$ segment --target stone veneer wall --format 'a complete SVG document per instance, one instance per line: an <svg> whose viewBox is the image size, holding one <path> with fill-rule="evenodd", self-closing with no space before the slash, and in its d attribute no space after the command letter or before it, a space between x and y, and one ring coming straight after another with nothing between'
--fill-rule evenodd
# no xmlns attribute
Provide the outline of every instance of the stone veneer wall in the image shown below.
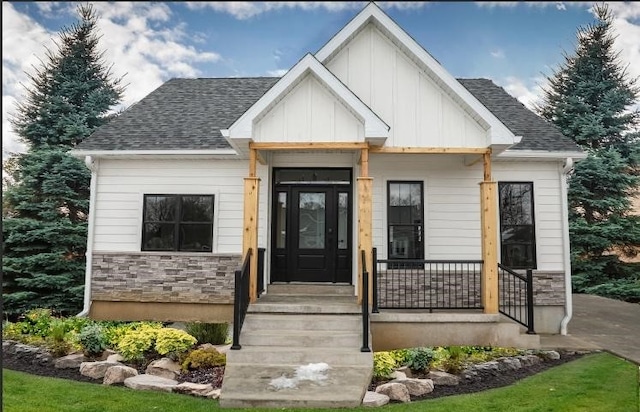
<svg viewBox="0 0 640 412"><path fill-rule="evenodd" d="M158 302L233 304L234 273L241 263L241 255L218 255L194 253L154 252L115 252L111 253L95 252L93 255L91 293L91 300L110 301Z"/></svg>
<svg viewBox="0 0 640 412"><path fill-rule="evenodd" d="M560 271L540 271L534 270L533 274L534 280L534 304L541 306L564 306L565 302L565 287L564 272Z"/></svg>

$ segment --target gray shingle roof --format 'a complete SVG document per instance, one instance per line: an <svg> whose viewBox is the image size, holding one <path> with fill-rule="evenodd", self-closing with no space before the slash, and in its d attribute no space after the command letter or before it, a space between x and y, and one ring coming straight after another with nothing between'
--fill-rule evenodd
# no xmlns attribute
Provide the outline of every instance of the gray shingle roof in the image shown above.
<svg viewBox="0 0 640 412"><path fill-rule="evenodd" d="M280 79L273 77L252 78L222 78L172 79L162 85L140 101L126 110L112 121L96 130L91 136L77 146L75 150L189 150L230 148L219 130L227 128ZM521 142L512 148L518 150L580 151L575 143L562 135L558 129L532 112L489 79L457 79L468 90L515 134L523 137Z"/></svg>
<svg viewBox="0 0 640 412"><path fill-rule="evenodd" d="M217 149L230 147L219 131L228 127L267 91L280 78L268 77L255 78L221 78L175 79L169 80L107 124L97 129L93 134L78 145L75 150L162 150Z"/></svg>
<svg viewBox="0 0 640 412"><path fill-rule="evenodd" d="M521 142L509 149L518 150L567 151L582 151L571 139L563 135L557 127L543 119L527 108L515 98L508 94L503 88L498 86L489 79L457 79L461 84L470 92L517 136L522 136Z"/></svg>

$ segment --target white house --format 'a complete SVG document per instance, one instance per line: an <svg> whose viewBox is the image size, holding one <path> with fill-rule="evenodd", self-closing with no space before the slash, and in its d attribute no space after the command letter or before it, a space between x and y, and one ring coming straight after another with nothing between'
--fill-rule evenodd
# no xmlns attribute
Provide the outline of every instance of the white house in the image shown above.
<svg viewBox="0 0 640 412"><path fill-rule="evenodd" d="M93 134L74 150L92 171L85 310L92 318L232 321L235 273L250 250L251 301L277 284L305 283L354 286L352 292L361 300L362 250L371 281L370 296L383 319L385 313L410 313L413 309L453 312L464 308L491 315L525 306L520 289L508 290L509 283L518 281L505 267L523 276L526 269L532 269L535 331L564 334L571 315L570 265L565 178L573 162L585 156L575 144L488 79L456 79L378 7L371 3L315 53L306 54L281 78L233 78L171 79ZM382 329L372 324L374 344Z"/></svg>

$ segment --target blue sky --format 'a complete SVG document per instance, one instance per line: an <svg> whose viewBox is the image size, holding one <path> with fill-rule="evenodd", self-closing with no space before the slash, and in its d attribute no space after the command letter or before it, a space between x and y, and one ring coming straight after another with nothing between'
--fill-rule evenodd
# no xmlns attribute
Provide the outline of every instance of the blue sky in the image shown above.
<svg viewBox="0 0 640 412"><path fill-rule="evenodd" d="M106 50L105 60L113 65L114 74L123 75L128 86L123 104L125 108L139 100L168 79L176 77L221 77L281 75L307 52L315 52L363 8L366 2L165 2L101 3L94 3L101 17L99 27L103 36L101 47ZM537 99L545 79L563 60L562 51L573 52L577 27L593 22L590 2L427 2L378 2L383 9L454 76L463 78L488 77L529 106ZM3 2L3 159L8 152L24 150L10 129L8 116L23 93L21 82L27 82L25 72L31 72L61 27L74 22L76 2ZM619 36L616 45L633 76L640 76L640 3L616 2L610 4L615 17L614 26Z"/></svg>

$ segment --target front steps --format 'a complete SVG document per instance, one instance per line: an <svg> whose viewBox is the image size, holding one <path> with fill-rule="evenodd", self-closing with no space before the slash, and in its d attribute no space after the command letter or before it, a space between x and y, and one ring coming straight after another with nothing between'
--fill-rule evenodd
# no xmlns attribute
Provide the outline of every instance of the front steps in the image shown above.
<svg viewBox="0 0 640 412"><path fill-rule="evenodd" d="M261 297L257 303L250 305L240 338L242 349L227 352L227 361L220 399L220 407L252 408L261 407L283 408L288 407L326 407L331 408L359 406L372 376L373 357L371 352L361 352L362 340L361 308L356 302L353 286L313 285L270 285L268 294ZM278 389L271 384L273 380L281 377L294 378L298 367L325 362L330 368L326 373L326 379L306 380L295 380L295 387Z"/></svg>

